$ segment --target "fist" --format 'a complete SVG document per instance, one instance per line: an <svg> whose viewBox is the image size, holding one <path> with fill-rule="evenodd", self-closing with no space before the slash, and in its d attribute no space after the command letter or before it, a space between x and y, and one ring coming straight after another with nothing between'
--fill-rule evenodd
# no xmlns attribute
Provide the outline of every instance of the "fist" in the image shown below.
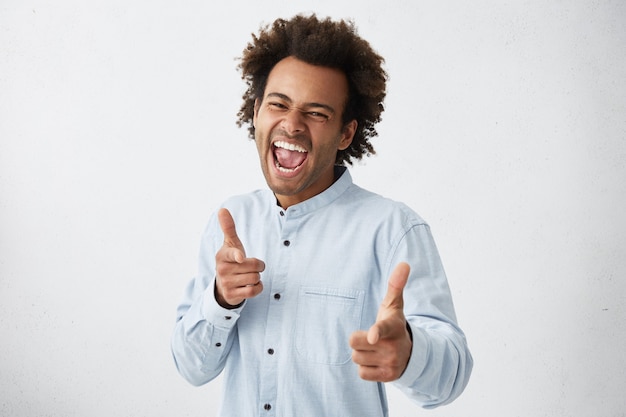
<svg viewBox="0 0 626 417"><path fill-rule="evenodd" d="M405 370L411 355L412 345L412 340L406 325L406 321L403 311L403 291L409 276L410 268L407 263L401 263L396 266L389 279L387 293L378 311L376 322L366 331L362 330L355 332L351 335L349 343L353 350L352 359L358 365L360 377L364 380L386 382L398 379Z"/></svg>
<svg viewBox="0 0 626 417"><path fill-rule="evenodd" d="M216 279L215 294L217 302L224 308L236 308L246 299L254 297L261 293L263 289L260 273L266 268L264 262L255 258L246 258L245 250L237 234L233 218L227 209L223 208L218 211L218 218L224 237L224 243L216 255Z"/></svg>

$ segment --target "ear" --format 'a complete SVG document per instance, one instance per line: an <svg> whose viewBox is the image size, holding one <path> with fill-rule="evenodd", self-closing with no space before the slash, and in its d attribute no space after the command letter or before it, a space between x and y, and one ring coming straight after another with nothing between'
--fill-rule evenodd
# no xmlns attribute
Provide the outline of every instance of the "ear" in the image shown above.
<svg viewBox="0 0 626 417"><path fill-rule="evenodd" d="M338 150L344 150L349 147L355 135L358 124L357 120L353 120L344 125L340 141L338 146Z"/></svg>
<svg viewBox="0 0 626 417"><path fill-rule="evenodd" d="M253 127L257 128L256 127L256 123L259 107L260 109L261 102L259 98L257 97L255 100L254 104L253 119Z"/></svg>

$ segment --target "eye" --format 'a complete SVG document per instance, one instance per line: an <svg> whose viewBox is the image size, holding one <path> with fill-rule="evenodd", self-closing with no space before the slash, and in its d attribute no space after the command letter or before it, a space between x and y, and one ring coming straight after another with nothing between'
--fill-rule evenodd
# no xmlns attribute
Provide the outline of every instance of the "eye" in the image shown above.
<svg viewBox="0 0 626 417"><path fill-rule="evenodd" d="M308 117L314 121L319 122L325 122L329 120L330 116L324 113L315 111L311 111L306 113Z"/></svg>
<svg viewBox="0 0 626 417"><path fill-rule="evenodd" d="M288 110L288 107L282 103L278 102L268 102L268 104L267 105L270 110L279 111L283 111Z"/></svg>

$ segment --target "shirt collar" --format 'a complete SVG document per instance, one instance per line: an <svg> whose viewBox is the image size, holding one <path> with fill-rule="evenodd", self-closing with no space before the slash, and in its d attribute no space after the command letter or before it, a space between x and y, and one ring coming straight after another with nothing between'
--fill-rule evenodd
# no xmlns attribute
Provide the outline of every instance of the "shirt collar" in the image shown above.
<svg viewBox="0 0 626 417"><path fill-rule="evenodd" d="M345 166L335 166L334 171L336 179L334 183L328 188L322 192L304 201L289 207L286 211L290 216L300 216L314 211L331 203L347 190L353 183L350 173Z"/></svg>

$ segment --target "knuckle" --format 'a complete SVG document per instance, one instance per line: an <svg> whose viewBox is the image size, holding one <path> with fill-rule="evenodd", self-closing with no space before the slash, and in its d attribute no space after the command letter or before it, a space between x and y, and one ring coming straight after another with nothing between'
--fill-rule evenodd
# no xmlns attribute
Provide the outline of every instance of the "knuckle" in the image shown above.
<svg viewBox="0 0 626 417"><path fill-rule="evenodd" d="M226 286L228 287L222 287L222 294L224 298L232 299L238 297L238 295L236 290L237 289L230 286Z"/></svg>
<svg viewBox="0 0 626 417"><path fill-rule="evenodd" d="M389 382L393 380L393 373L391 368L386 367L382 367L380 370L380 381L385 382Z"/></svg>
<svg viewBox="0 0 626 417"><path fill-rule="evenodd" d="M253 267L255 271L257 271L261 272L265 269L265 265L264 262L258 259L254 259L253 263Z"/></svg>
<svg viewBox="0 0 626 417"><path fill-rule="evenodd" d="M216 272L218 276L222 278L227 275L228 275L230 269L228 265L229 264L227 264L223 262L217 262L216 268Z"/></svg>
<svg viewBox="0 0 626 417"><path fill-rule="evenodd" d="M233 290L227 288L222 291L223 295L223 297L227 300L231 300L236 297L235 296L233 293Z"/></svg>

